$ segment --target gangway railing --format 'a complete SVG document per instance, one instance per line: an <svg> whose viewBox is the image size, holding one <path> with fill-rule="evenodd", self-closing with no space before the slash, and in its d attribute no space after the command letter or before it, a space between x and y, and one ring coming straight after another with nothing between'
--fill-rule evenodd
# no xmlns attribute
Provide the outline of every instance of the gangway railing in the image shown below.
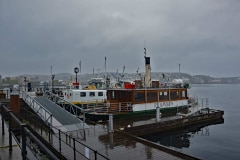
<svg viewBox="0 0 240 160"><path fill-rule="evenodd" d="M48 126L52 126L53 116L52 118L52 113L50 112L46 109L38 102L35 100L33 96L31 96L27 93L23 91L22 94L22 99L28 104L30 108L32 108L35 112Z"/></svg>
<svg viewBox="0 0 240 160"><path fill-rule="evenodd" d="M64 109L77 117L81 116L80 115L80 113L84 116L82 117L85 124L85 113L86 111L82 108L69 102L65 100L61 97L56 94L55 94L50 91L45 91L44 93L44 97L48 98L50 100L56 104L60 106Z"/></svg>

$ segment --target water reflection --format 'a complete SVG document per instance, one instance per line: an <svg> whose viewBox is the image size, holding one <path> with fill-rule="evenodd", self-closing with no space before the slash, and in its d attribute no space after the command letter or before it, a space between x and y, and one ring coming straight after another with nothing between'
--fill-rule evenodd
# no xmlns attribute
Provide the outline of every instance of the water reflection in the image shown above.
<svg viewBox="0 0 240 160"><path fill-rule="evenodd" d="M209 123L202 124L184 128L181 130L177 130L166 133L161 133L147 134L140 137L156 143L165 146L177 149L190 148L191 142L197 136L210 136L210 129L211 129L210 125L224 124L224 119L219 119L219 120ZM139 150L143 156L142 158L147 159L152 159L155 155L160 153L160 148L156 153L153 148L147 145L142 145L135 139L116 132L105 133L107 132L100 132L104 134L97 135L99 142L103 145L105 149L106 155L110 156L121 152L120 157L124 155L125 156L134 156L131 154L137 154L139 153L129 151L134 149L134 151ZM140 119L139 121L134 120L133 122L129 120L125 122L123 121L116 123L115 121L115 127L118 128L120 124L122 128L122 126L127 127L127 125L131 125L131 127L137 126L143 124L147 124L155 119L151 118L150 119L144 120ZM99 131L99 127L107 131L105 125L100 125L97 130Z"/></svg>
<svg viewBox="0 0 240 160"><path fill-rule="evenodd" d="M212 125L222 124L224 123L224 119L223 118L212 122L202 124L183 128L183 129L179 130L175 130L170 132L164 133L165 132L161 133L148 134L141 136L141 138L146 139L153 142L169 147L172 147L180 149L185 148L189 148L191 143L189 139L194 138L195 135L202 136L208 136L210 135L210 131L209 126ZM135 141L131 139L127 139L125 136L114 133L109 133L107 134L99 135L98 139L101 142L107 146L109 146L106 148L113 149L117 146L124 146L127 148L135 148L136 146L136 141ZM139 122L134 121L136 122L131 122L125 123L127 124L121 123L125 126L130 123L132 127L134 124ZM147 124L149 120L151 121L152 119L149 119L145 121L140 120L139 123ZM148 150L147 148L146 151Z"/></svg>
<svg viewBox="0 0 240 160"><path fill-rule="evenodd" d="M200 125L193 126L179 130L166 133L153 133L155 134L140 136L143 138L148 140L168 147L172 147L180 149L185 148L189 148L191 143L190 144L190 140L192 137L193 139L195 135L205 136L209 136L210 134L210 130L208 126L213 125L222 124L224 123L224 119L220 119L220 120L212 122L213 123L208 123Z"/></svg>

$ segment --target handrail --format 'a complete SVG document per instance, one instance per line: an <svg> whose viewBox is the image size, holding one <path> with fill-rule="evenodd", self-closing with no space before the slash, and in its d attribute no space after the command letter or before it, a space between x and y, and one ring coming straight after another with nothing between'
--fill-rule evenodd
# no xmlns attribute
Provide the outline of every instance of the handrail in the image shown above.
<svg viewBox="0 0 240 160"><path fill-rule="evenodd" d="M62 102L64 104L71 105L69 106L77 109L78 109L82 112L84 113L84 109L82 109L82 108L67 101L57 95L56 95L50 91L46 91L44 94L44 96L51 100L51 101L58 102Z"/></svg>
<svg viewBox="0 0 240 160"><path fill-rule="evenodd" d="M5 105L0 104L2 118L2 122L3 124L5 120L4 117L4 112L6 112L9 117L8 121L9 121L8 125L9 129L8 128L9 136L9 151L12 151L12 137L16 139L14 140L17 140L17 144L18 144L21 150L22 154L22 159L24 160L26 160L30 157L27 157L27 148L29 147L27 144L27 139L29 139L30 138L33 142L37 144L40 149L52 159L54 160L58 160L60 158L57 156L44 145L27 127L29 126L20 121L12 112L12 111L8 109ZM13 121L21 128L20 131L21 139L19 142L18 139L14 134L11 133L13 133L12 126ZM4 130L2 130L2 134L4 134Z"/></svg>
<svg viewBox="0 0 240 160"><path fill-rule="evenodd" d="M23 90L22 95L23 100L30 106L28 107L32 108L36 113L36 114L42 118L46 124L52 126L52 113L50 112L38 102L31 96L25 92Z"/></svg>
<svg viewBox="0 0 240 160"><path fill-rule="evenodd" d="M61 107L63 107L63 109L64 109L77 117L79 117L78 113L79 109L82 114L84 116L82 117L83 119L83 126L85 123L85 113L86 111L82 108L67 101L57 95L56 95L50 91L45 91L44 94L44 96L55 103L57 103L61 102ZM70 109L70 111L68 111L66 106L68 106ZM58 105L60 105L59 103Z"/></svg>

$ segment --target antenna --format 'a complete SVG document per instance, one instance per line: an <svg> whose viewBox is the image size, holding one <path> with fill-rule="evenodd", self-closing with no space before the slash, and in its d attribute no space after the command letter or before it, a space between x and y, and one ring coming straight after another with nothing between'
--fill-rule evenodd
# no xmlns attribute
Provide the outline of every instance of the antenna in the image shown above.
<svg viewBox="0 0 240 160"><path fill-rule="evenodd" d="M144 46L144 57L146 57L146 48Z"/></svg>
<svg viewBox="0 0 240 160"><path fill-rule="evenodd" d="M179 65L179 80L181 78L180 71L180 62Z"/></svg>
<svg viewBox="0 0 240 160"><path fill-rule="evenodd" d="M144 57L146 57L146 40L144 40Z"/></svg>
<svg viewBox="0 0 240 160"><path fill-rule="evenodd" d="M51 76L52 74L52 66L51 64L50 68Z"/></svg>
<svg viewBox="0 0 240 160"><path fill-rule="evenodd" d="M179 64L179 74L180 72L180 62Z"/></svg>
<svg viewBox="0 0 240 160"><path fill-rule="evenodd" d="M81 60L79 63L79 68L81 74Z"/></svg>
<svg viewBox="0 0 240 160"><path fill-rule="evenodd" d="M105 55L105 64L104 62L105 66L104 64L105 75L105 79L106 77L106 63L107 59Z"/></svg>
<svg viewBox="0 0 240 160"><path fill-rule="evenodd" d="M124 76L125 66L124 64L123 68L122 79Z"/></svg>

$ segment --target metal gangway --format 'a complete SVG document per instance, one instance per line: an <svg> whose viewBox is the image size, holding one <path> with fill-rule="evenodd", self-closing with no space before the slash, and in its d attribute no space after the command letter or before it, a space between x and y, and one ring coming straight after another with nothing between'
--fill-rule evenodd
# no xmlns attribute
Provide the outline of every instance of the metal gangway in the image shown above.
<svg viewBox="0 0 240 160"><path fill-rule="evenodd" d="M48 126L52 128L52 130L56 133L59 129L63 132L68 132L83 129L89 128L89 126L85 123L86 122L81 120L76 116L71 114L55 103L51 101L47 98L44 96L40 96L38 97L33 94L26 92L23 91L22 96L22 98L28 105Z"/></svg>

